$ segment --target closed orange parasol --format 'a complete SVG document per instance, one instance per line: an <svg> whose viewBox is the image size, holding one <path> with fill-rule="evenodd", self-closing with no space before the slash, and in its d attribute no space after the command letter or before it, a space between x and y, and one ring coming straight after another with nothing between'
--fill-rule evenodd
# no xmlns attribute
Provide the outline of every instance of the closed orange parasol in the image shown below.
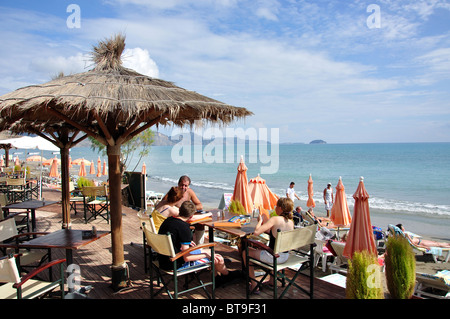
<svg viewBox="0 0 450 319"><path fill-rule="evenodd" d="M361 177L358 187L353 196L355 203L353 217L344 250L343 255L351 259L354 253L365 250L377 255L377 251L373 233L372 225L370 219L369 203L368 202L369 196L364 186L363 177Z"/></svg>
<svg viewBox="0 0 450 319"><path fill-rule="evenodd" d="M252 213L253 209L253 204L248 188L247 168L245 164L242 155L241 160L237 170L238 170L232 200L236 200L240 202L243 206L247 214Z"/></svg>
<svg viewBox="0 0 450 319"><path fill-rule="evenodd" d="M352 220L351 215L349 210L344 186L340 176L336 189L335 201L331 210L331 214L330 218L336 226L346 226L350 225Z"/></svg>
<svg viewBox="0 0 450 319"><path fill-rule="evenodd" d="M270 210L274 208L279 198L277 195L272 192L266 183L266 181L258 175L258 176L249 180L248 187L249 193L255 207L259 207L261 206L268 210Z"/></svg>
<svg viewBox="0 0 450 319"><path fill-rule="evenodd" d="M101 164L101 160L100 157L98 157L97 164L97 175L95 176L100 177L102 176Z"/></svg>
<svg viewBox="0 0 450 319"><path fill-rule="evenodd" d="M90 166L90 170L89 174L94 175L95 173L95 165L94 161L92 161Z"/></svg>
<svg viewBox="0 0 450 319"><path fill-rule="evenodd" d="M87 175L86 173L85 162L86 161L81 161L80 167L78 175L81 177L83 177Z"/></svg>
<svg viewBox="0 0 450 319"><path fill-rule="evenodd" d="M49 174L50 177L54 177L57 178L59 177L58 168L58 161L56 157L52 159L52 162Z"/></svg>
<svg viewBox="0 0 450 319"><path fill-rule="evenodd" d="M106 176L108 173L107 174L106 160L103 161L103 166L102 175Z"/></svg>
<svg viewBox="0 0 450 319"><path fill-rule="evenodd" d="M308 194L307 207L312 208L313 208L316 206L313 197L313 181L311 175L311 173L308 180Z"/></svg>

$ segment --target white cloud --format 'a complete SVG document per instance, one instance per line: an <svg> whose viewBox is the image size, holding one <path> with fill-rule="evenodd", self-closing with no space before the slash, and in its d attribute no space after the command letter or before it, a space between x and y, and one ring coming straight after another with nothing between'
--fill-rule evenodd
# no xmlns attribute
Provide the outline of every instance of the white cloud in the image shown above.
<svg viewBox="0 0 450 319"><path fill-rule="evenodd" d="M125 49L122 55L122 61L124 67L132 69L140 73L151 77L158 78L159 76L159 71L158 67L156 63L150 56L148 50L142 49L138 47L138 48L129 49Z"/></svg>
<svg viewBox="0 0 450 319"><path fill-rule="evenodd" d="M67 57L59 56L41 56L31 60L30 64L30 68L34 71L43 74L47 74L49 77L54 76L62 72L66 75L79 73L87 71L93 67L93 63L89 54L85 54L77 53L76 55Z"/></svg>

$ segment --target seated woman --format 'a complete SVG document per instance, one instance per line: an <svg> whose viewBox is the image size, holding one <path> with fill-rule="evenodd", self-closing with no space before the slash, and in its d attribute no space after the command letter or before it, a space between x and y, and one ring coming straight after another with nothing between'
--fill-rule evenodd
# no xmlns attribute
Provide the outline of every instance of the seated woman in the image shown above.
<svg viewBox="0 0 450 319"><path fill-rule="evenodd" d="M151 215L157 232L164 220L171 216L177 217L179 214L179 209L175 204L182 198L183 194L181 190L177 187L172 187L169 191L165 199L161 200L156 206Z"/></svg>
<svg viewBox="0 0 450 319"><path fill-rule="evenodd" d="M265 232L268 232L270 237L269 247L274 249L274 247L278 229L281 231L288 231L294 229L293 214L294 204L290 198L280 198L275 209L277 216L272 217L262 224L264 218L260 218L253 234L257 236ZM256 249L249 247L249 256L267 263L272 263L273 258L267 251ZM278 263L282 263L286 262L289 256L288 252L280 254L277 260ZM253 267L249 267L249 273L251 278L255 279ZM252 281L251 284L251 292L256 286L256 282ZM270 284L273 284L273 278L271 278Z"/></svg>
<svg viewBox="0 0 450 319"><path fill-rule="evenodd" d="M432 247L449 248L450 248L450 243L440 242L438 242L430 240L423 239L419 237L411 236L410 234L406 233L404 228L402 224L397 224L396 226L401 229L407 238L415 245L422 248L429 249Z"/></svg>

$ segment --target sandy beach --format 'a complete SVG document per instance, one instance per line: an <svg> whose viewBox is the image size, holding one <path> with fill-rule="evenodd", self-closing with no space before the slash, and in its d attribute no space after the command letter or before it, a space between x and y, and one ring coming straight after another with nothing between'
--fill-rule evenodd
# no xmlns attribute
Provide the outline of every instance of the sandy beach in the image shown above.
<svg viewBox="0 0 450 319"><path fill-rule="evenodd" d="M450 269L450 263L445 263L441 262L439 263L435 263L430 255L423 255L422 253L416 252L416 272L420 272L430 274L434 274L438 271L443 270ZM43 189L43 195L46 199L51 200L60 200L61 192L49 189ZM322 271L316 270L316 276L323 276L330 273L329 272L323 273ZM52 205L52 211L56 212L60 209L60 205ZM204 206L206 209L211 208L217 208L208 206L215 203L204 203ZM124 212L131 212L134 211L127 207L123 207ZM424 236L424 238L436 240L440 239L435 237L429 236ZM125 213L124 218L127 218ZM164 184L160 186L165 186ZM384 275L383 278L384 281Z"/></svg>

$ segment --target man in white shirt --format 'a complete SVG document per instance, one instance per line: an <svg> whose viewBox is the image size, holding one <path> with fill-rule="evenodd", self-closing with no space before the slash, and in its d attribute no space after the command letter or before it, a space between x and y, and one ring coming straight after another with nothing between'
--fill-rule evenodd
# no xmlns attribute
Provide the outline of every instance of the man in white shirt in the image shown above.
<svg viewBox="0 0 450 319"><path fill-rule="evenodd" d="M299 196L296 193L294 189L295 183L293 182L291 182L289 188L287 188L286 192L286 196L292 200L294 202L296 197L299 201L300 200Z"/></svg>

